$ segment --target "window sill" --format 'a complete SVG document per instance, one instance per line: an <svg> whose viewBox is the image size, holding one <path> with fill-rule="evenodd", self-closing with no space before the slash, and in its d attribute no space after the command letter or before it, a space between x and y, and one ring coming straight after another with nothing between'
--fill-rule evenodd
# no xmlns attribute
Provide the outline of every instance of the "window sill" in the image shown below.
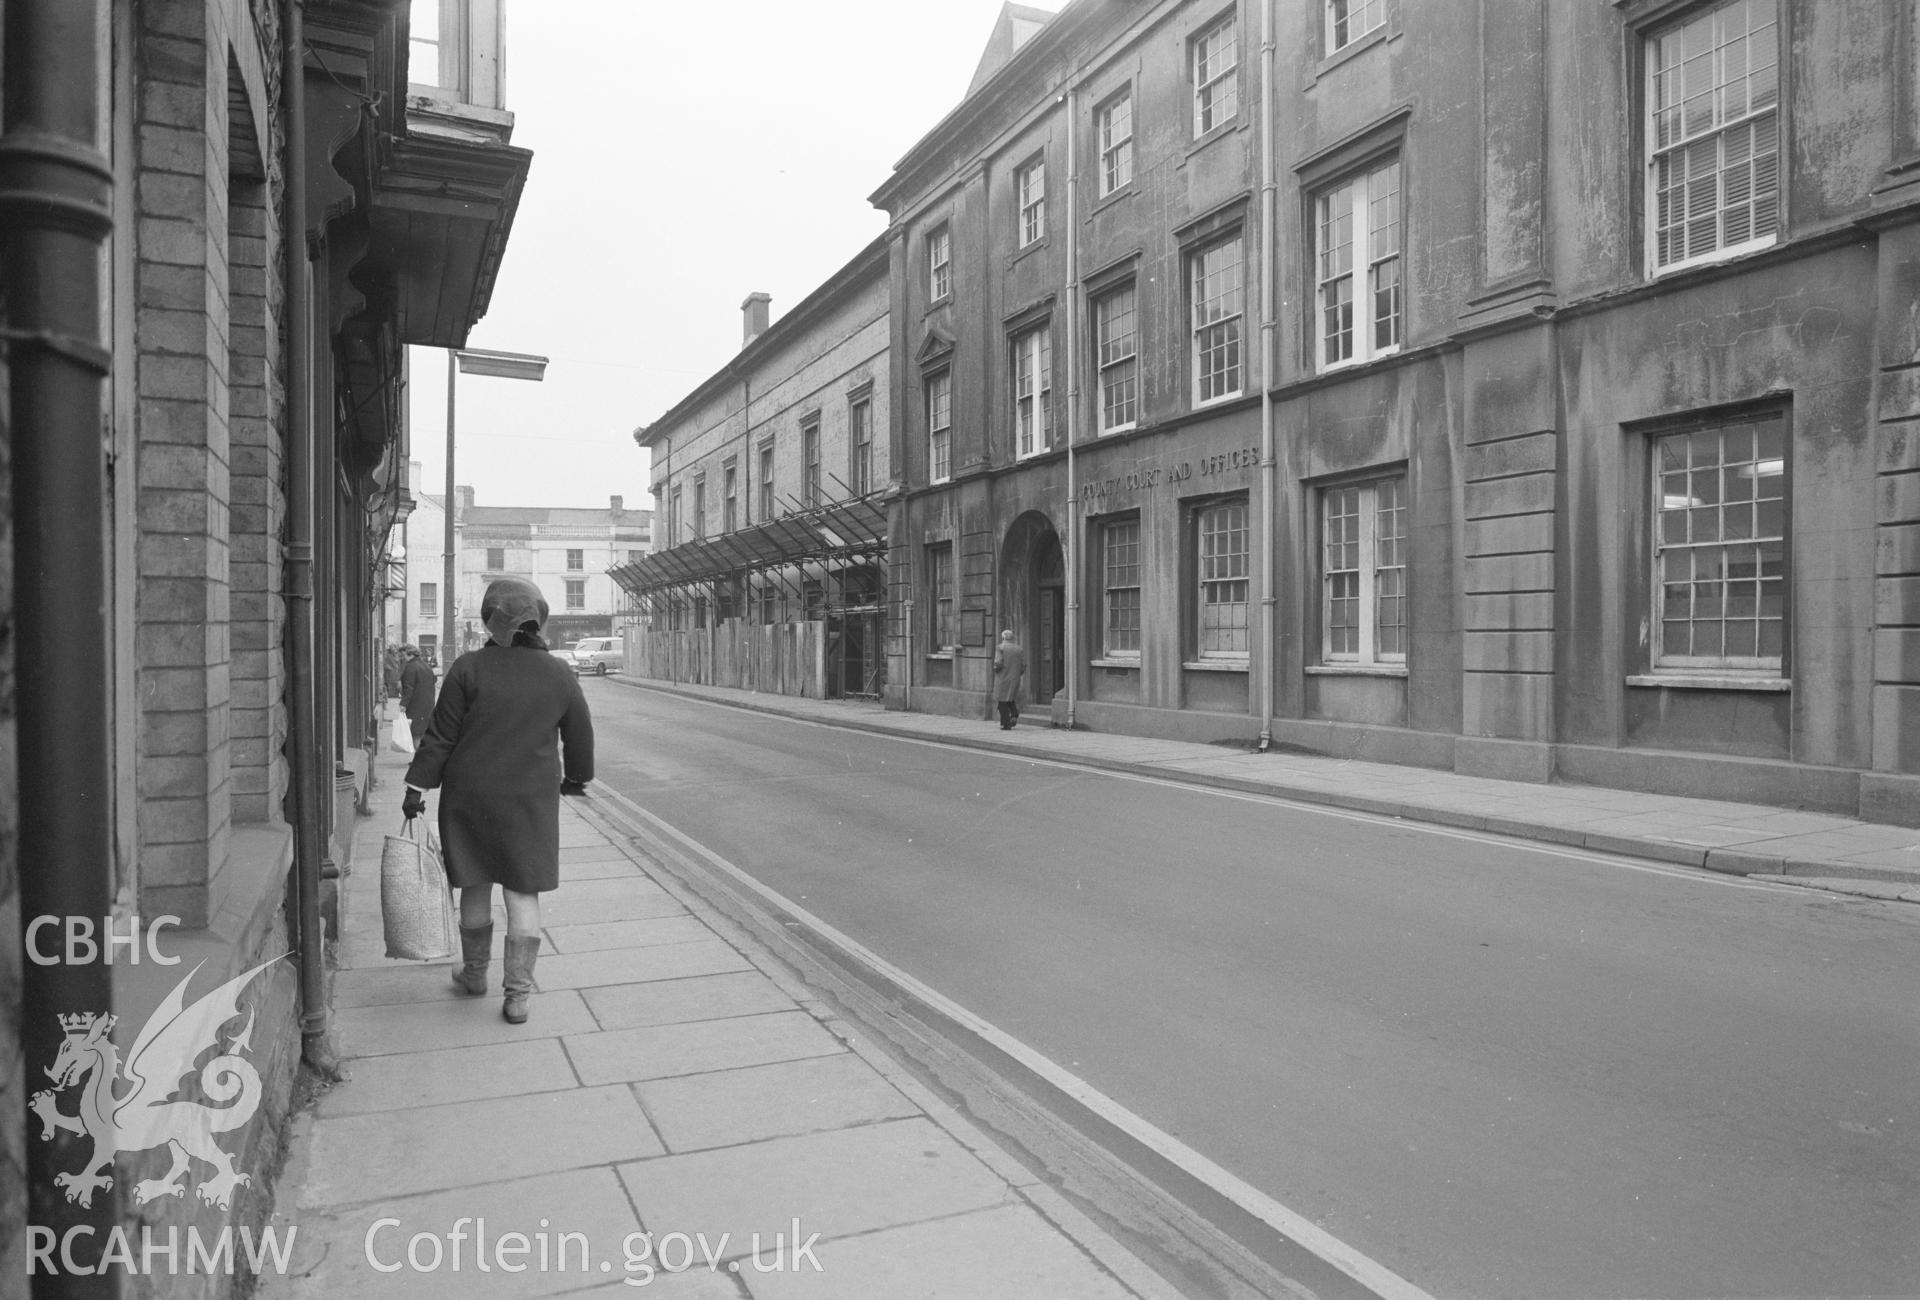
<svg viewBox="0 0 1920 1300"><path fill-rule="evenodd" d="M1661 267L1649 267L1647 277L1649 281L1655 281L1691 270L1731 262L1776 246L1781 241L1777 233L1764 239L1747 241L1743 243Z"/></svg>
<svg viewBox="0 0 1920 1300"><path fill-rule="evenodd" d="M1409 675L1406 664L1386 663L1328 663L1307 665L1304 669L1305 674L1319 676L1354 676L1396 678L1404 679Z"/></svg>
<svg viewBox="0 0 1920 1300"><path fill-rule="evenodd" d="M950 661L957 657L952 649L941 651L931 651L927 653L925 657L929 660L941 660Z"/></svg>
<svg viewBox="0 0 1920 1300"><path fill-rule="evenodd" d="M1191 407L1194 412L1208 411L1218 406L1238 400L1245 395L1241 390L1236 388L1233 392L1219 395L1210 398L1193 400Z"/></svg>
<svg viewBox="0 0 1920 1300"><path fill-rule="evenodd" d="M1357 37L1330 53L1318 62L1312 75L1316 81L1334 68L1356 57L1365 51L1385 43L1395 32L1385 24Z"/></svg>
<svg viewBox="0 0 1920 1300"><path fill-rule="evenodd" d="M1187 147L1185 156L1189 159L1209 146L1245 125L1240 114L1236 113L1235 117L1218 124L1195 136Z"/></svg>
<svg viewBox="0 0 1920 1300"><path fill-rule="evenodd" d="M1097 437L1108 437L1131 432L1137 428L1137 422L1130 422L1101 429L1097 431Z"/></svg>
<svg viewBox="0 0 1920 1300"><path fill-rule="evenodd" d="M1639 674L1626 676L1625 683L1631 687L1787 693L1792 689L1791 679L1772 677L1675 673L1671 674Z"/></svg>
<svg viewBox="0 0 1920 1300"><path fill-rule="evenodd" d="M1334 363L1319 365L1314 372L1316 376L1327 376L1362 369L1376 362L1386 361L1398 355L1401 349L1399 344L1389 348L1380 350L1364 357L1358 356Z"/></svg>
<svg viewBox="0 0 1920 1300"><path fill-rule="evenodd" d="M1131 197L1135 189L1135 181L1131 179L1129 181L1110 192L1097 198L1089 213L1089 217L1126 198Z"/></svg>
<svg viewBox="0 0 1920 1300"><path fill-rule="evenodd" d="M1249 671L1249 661L1245 659L1209 659L1205 660L1183 661L1182 668L1189 671L1231 673L1245 673Z"/></svg>
<svg viewBox="0 0 1920 1300"><path fill-rule="evenodd" d="M1090 667L1109 669L1138 670L1142 666L1139 658L1101 658L1088 661Z"/></svg>

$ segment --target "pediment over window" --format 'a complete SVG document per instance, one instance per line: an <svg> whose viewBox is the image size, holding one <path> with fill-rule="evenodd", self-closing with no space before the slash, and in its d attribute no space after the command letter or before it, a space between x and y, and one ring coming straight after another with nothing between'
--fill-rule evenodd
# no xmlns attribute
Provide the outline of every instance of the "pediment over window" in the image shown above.
<svg viewBox="0 0 1920 1300"><path fill-rule="evenodd" d="M916 361L922 368L939 364L951 357L954 347L953 340L936 329L929 328L916 355Z"/></svg>

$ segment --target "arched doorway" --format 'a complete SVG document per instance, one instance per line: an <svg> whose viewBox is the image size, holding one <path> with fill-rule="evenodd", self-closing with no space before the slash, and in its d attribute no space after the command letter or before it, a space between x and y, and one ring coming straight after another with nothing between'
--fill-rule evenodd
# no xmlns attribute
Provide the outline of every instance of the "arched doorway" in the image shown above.
<svg viewBox="0 0 1920 1300"><path fill-rule="evenodd" d="M1061 544L1052 522L1040 512L1027 512L1018 517L1008 529L1001 556L1001 587L999 605L1005 627L1010 627L1027 651L1029 666L1025 694L1033 705L1045 705L1066 686L1066 623L1064 558Z"/></svg>

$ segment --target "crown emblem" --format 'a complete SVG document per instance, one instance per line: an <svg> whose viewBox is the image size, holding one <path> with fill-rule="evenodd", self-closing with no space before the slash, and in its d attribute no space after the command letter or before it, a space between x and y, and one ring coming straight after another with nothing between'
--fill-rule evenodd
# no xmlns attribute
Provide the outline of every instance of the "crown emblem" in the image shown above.
<svg viewBox="0 0 1920 1300"><path fill-rule="evenodd" d="M92 1012L84 1012L72 1015L61 1015L57 1018L64 1032L71 1033L90 1030L101 1017ZM105 1017L110 1028L113 1017Z"/></svg>

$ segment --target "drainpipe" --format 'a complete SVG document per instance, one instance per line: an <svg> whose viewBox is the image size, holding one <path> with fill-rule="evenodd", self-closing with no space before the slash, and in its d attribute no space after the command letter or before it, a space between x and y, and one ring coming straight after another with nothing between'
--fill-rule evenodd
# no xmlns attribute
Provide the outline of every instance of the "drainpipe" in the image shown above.
<svg viewBox="0 0 1920 1300"><path fill-rule="evenodd" d="M1275 286L1277 257L1276 234L1276 184L1274 176L1274 106L1273 83L1276 54L1273 26L1273 0L1261 0L1260 110L1261 194L1259 236L1261 335L1259 379L1261 390L1261 507L1257 514L1257 535L1259 539L1261 625L1264 634L1255 676L1261 727L1256 752L1265 753L1270 749L1274 714L1275 661L1278 639L1274 546L1277 493L1277 463L1272 392L1276 366L1277 297Z"/></svg>
<svg viewBox="0 0 1920 1300"><path fill-rule="evenodd" d="M1067 450L1067 543L1063 549L1066 586L1067 730L1076 726L1078 683L1081 668L1080 643L1080 514L1078 502L1076 448L1079 425L1080 359L1078 249L1076 202L1079 179L1077 144L1077 88L1070 86L1063 96L1067 106L1066 254L1068 279L1066 290L1068 339Z"/></svg>
<svg viewBox="0 0 1920 1300"><path fill-rule="evenodd" d="M330 1017L325 984L324 939L319 900L325 841L320 797L321 762L331 749L320 732L317 702L315 579L316 436L314 428L311 263L308 241L303 0L286 0L284 93L286 101L289 360L287 371L287 408L289 413L288 626L291 709L289 745L294 837L295 913L304 1062L326 1078L339 1078L339 1065L327 1037Z"/></svg>
<svg viewBox="0 0 1920 1300"><path fill-rule="evenodd" d="M0 331L8 350L14 543L19 823L19 903L23 922L39 917L85 918L97 925L113 911L112 671L107 603L108 552L102 521L106 484L102 429L111 355L102 342L101 256L112 231L113 172L102 152L98 103L109 69L101 27L105 6L6 0L4 137L0 137L0 277L7 283L7 315ZM22 1047L31 1077L53 1062L66 1036L58 1016L112 1010L111 966L95 962L23 963ZM63 1241L68 1230L85 1227L99 1243L115 1225L120 1197L106 1193L79 1207L56 1189L54 1175L86 1165L82 1134L61 1134L51 1141L26 1141L28 1221ZM119 1284L103 1270L93 1276L36 1275L29 1284L33 1297L117 1296ZM41 930L35 946L42 952L59 947Z"/></svg>

